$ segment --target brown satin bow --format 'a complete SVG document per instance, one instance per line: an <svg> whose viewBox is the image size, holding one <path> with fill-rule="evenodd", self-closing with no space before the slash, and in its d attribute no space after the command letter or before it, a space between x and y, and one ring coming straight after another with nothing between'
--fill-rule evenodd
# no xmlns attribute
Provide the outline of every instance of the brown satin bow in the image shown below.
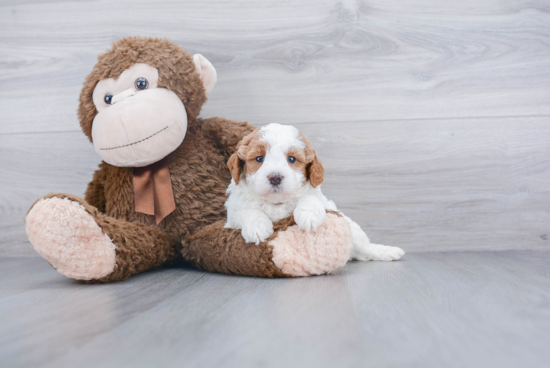
<svg viewBox="0 0 550 368"><path fill-rule="evenodd" d="M154 215L157 225L167 216L176 209L169 169L167 163L167 158L162 159L162 160L150 165L133 169L133 179L135 198L135 211L150 215Z"/></svg>

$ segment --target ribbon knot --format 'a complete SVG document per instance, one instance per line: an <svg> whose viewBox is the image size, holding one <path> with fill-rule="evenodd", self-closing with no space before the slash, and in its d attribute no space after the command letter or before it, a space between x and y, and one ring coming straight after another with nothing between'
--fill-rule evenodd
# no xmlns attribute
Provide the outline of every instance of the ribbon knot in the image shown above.
<svg viewBox="0 0 550 368"><path fill-rule="evenodd" d="M156 223L157 225L167 216L176 209L169 169L166 158L145 167L133 168L133 179L135 198L135 211L137 212L155 216Z"/></svg>

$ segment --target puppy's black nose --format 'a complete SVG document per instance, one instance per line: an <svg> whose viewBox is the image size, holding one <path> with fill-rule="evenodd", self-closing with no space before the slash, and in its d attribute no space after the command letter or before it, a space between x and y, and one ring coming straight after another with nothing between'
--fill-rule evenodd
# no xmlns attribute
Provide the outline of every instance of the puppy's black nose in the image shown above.
<svg viewBox="0 0 550 368"><path fill-rule="evenodd" d="M267 176L270 182L270 184L276 186L280 184L283 178L284 177L277 173L273 173Z"/></svg>

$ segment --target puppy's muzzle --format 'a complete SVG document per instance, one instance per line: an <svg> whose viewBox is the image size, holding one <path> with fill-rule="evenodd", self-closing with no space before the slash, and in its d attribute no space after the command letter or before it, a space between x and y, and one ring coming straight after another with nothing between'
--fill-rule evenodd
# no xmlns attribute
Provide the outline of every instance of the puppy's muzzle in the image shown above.
<svg viewBox="0 0 550 368"><path fill-rule="evenodd" d="M269 180L271 185L276 186L277 186L280 184L284 177L281 175L277 173L270 173L272 174L268 175L268 180Z"/></svg>

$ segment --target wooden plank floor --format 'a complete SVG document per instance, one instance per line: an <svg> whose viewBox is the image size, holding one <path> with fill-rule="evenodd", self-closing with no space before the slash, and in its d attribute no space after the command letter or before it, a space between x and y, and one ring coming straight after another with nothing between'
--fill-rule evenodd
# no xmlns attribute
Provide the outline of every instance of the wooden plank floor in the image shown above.
<svg viewBox="0 0 550 368"><path fill-rule="evenodd" d="M57 274L43 259L28 257L0 258L0 360L2 367L370 367L547 367L550 356L550 252L532 251L505 251L501 252L408 254L399 262L350 263L333 275L296 279L272 280L211 274L187 268L158 270L133 277L123 282L101 285L83 285Z"/></svg>

